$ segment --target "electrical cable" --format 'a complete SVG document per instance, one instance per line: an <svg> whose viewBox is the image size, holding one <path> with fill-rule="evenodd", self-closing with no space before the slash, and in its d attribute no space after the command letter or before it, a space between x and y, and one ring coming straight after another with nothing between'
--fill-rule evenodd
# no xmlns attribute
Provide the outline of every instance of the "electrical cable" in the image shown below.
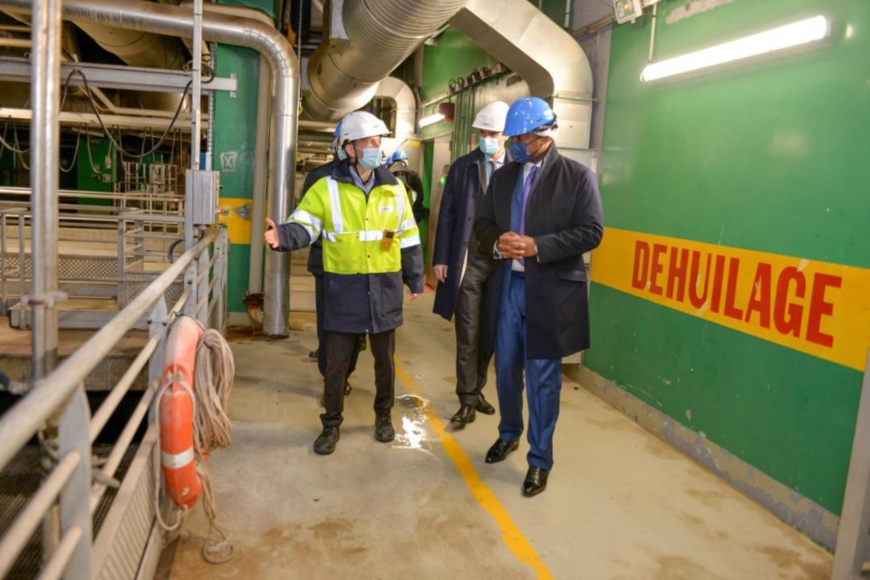
<svg viewBox="0 0 870 580"><path fill-rule="evenodd" d="M174 114L166 130L161 137L156 145L150 150L141 154L137 154L126 151L123 147L112 135L106 126L98 110L97 106L86 77L82 71L78 69L74 69L70 72L70 76L77 73L82 79L86 94L90 105L104 133L122 156L135 159L142 159L154 153L161 147L177 121L183 107L184 99L187 95L192 85L193 81L188 81L183 91L182 96Z"/></svg>
<svg viewBox="0 0 870 580"><path fill-rule="evenodd" d="M64 169L63 165L61 160L58 161L59 168L62 173L70 173L76 166L76 162L79 150L81 139L81 133L77 134L77 139L75 148L73 158L68 167L69 168Z"/></svg>

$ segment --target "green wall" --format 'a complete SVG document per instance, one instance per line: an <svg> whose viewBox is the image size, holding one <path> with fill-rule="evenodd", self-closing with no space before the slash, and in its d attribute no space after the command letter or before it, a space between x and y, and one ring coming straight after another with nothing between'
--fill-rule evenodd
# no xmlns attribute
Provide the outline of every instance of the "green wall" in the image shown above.
<svg viewBox="0 0 870 580"><path fill-rule="evenodd" d="M424 102L447 91L451 80L460 77L464 77L471 73L473 69L485 66L494 67L498 61L476 45L462 32L452 28L448 29L438 37L436 45L424 45L423 67L424 75L421 96Z"/></svg>
<svg viewBox="0 0 870 580"><path fill-rule="evenodd" d="M660 4L655 53L656 61L822 13L833 23L830 40L803 50L686 79L645 84L638 80L649 50L650 20L613 28L599 179L608 227L870 269L870 199L866 184L870 115L867 58L870 53L870 13L864 0L768 0L737 0L668 24L673 12L687 6L683 0L670 0ZM592 370L832 512L840 514L862 377L861 373L649 302L598 284L592 284L592 347L585 360Z"/></svg>
<svg viewBox="0 0 870 580"><path fill-rule="evenodd" d="M222 91L215 94L215 118L213 167L220 172L222 205L232 204L234 200L251 199L253 195L254 145L256 127L258 78L259 74L259 56L254 50L231 46L219 46L217 52L217 75L225 77L235 74L238 79L238 90L235 95ZM246 307L242 300L247 290L250 258L250 228L244 228L239 220L232 219L228 221L231 246L228 265L228 305L231 312L246 313ZM234 157L235 163L229 162Z"/></svg>

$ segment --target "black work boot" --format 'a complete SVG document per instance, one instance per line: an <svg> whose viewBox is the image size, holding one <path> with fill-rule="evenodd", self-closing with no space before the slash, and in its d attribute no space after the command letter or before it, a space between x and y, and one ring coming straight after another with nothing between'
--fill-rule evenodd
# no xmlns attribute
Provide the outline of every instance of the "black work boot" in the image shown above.
<svg viewBox="0 0 870 580"><path fill-rule="evenodd" d="M314 443L314 452L321 455L328 455L334 452L336 445L340 438L340 431L338 426L326 425L323 430Z"/></svg>
<svg viewBox="0 0 870 580"><path fill-rule="evenodd" d="M395 432L391 420L391 412L388 408L387 410L376 410L375 433L375 437L378 442L390 442L394 440L395 436Z"/></svg>

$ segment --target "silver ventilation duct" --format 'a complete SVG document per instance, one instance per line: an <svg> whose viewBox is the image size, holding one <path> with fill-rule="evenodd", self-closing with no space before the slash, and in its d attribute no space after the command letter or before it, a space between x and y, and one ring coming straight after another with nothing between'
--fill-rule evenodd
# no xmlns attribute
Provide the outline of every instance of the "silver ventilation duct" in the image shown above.
<svg viewBox="0 0 870 580"><path fill-rule="evenodd" d="M286 39L274 28L253 20L208 13L202 17L204 39L254 49L266 58L272 73L272 99L270 131L268 190L269 197L267 214L277 219L287 216L291 193L288 187L295 182L296 135L299 85L298 64L292 48ZM181 8L134 0L63 0L63 18L77 21L96 23L114 27L179 37L191 37L193 30L193 11ZM287 336L289 332L289 256L285 253L270 253L266 262L266 278L263 333L272 336ZM32 8L30 0L0 0L0 8L29 13Z"/></svg>
<svg viewBox="0 0 870 580"><path fill-rule="evenodd" d="M450 24L465 33L473 41L526 80L532 95L552 99L559 126L559 136L556 140L561 152L588 165L593 88L591 68L587 57L575 39L529 2L505 0L472 0L450 20Z"/></svg>
<svg viewBox="0 0 870 580"><path fill-rule="evenodd" d="M332 0L331 6L330 39L319 47L310 60L308 70L309 91L303 99L303 108L306 116L318 120L337 121L346 114L366 104L376 92L378 81L384 78L421 44L440 29L469 0L358 0L354 1Z"/></svg>
<svg viewBox="0 0 870 580"><path fill-rule="evenodd" d="M375 92L375 96L393 100L395 104L393 124L395 128L393 136L396 142L396 147L400 147L415 131L416 109L416 99L410 87L400 79L388 76L380 81Z"/></svg>
<svg viewBox="0 0 870 580"><path fill-rule="evenodd" d="M177 70L183 69L186 60L183 43L178 39L161 35L103 25L85 21L74 21L75 25L91 37L101 48L115 55L128 66ZM171 94L151 93L140 93L138 97L140 106L145 109L152 109L174 111L177 107L180 96Z"/></svg>

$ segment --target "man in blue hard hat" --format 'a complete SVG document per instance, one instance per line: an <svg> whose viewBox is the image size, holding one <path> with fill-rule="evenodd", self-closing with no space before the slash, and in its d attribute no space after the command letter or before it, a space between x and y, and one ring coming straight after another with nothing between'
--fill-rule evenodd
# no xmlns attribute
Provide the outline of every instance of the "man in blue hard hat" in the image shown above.
<svg viewBox="0 0 870 580"><path fill-rule="evenodd" d="M556 134L556 116L547 102L534 96L516 100L508 111L504 134L509 137L512 162L493 174L487 195L483 198L474 226L481 248L488 248L501 264L499 310L496 334L496 371L500 416L499 437L486 454L486 463L498 463L517 448L523 431L522 398L524 374L529 411L527 473L521 490L527 498L544 492L553 463L553 436L559 412L562 357L590 348L586 273L583 254L597 248L603 236L603 214L596 178L590 169L559 154L553 140Z"/></svg>
<svg viewBox="0 0 870 580"><path fill-rule="evenodd" d="M315 278L315 309L318 346L316 350L310 353L309 357L317 359L320 375L326 377L326 346L325 333L323 325L325 304L324 275L323 261L322 238L319 238L310 245L307 269ZM320 178L329 176L336 164L347 157L340 145L339 138L342 124L340 120L333 133L332 150L334 155L333 160L315 168L307 173L300 192L300 200ZM362 345L358 342L357 347L353 349L347 374L348 379L354 371ZM351 385L346 381L344 391L345 397L351 393ZM321 396L321 406L325 401Z"/></svg>

